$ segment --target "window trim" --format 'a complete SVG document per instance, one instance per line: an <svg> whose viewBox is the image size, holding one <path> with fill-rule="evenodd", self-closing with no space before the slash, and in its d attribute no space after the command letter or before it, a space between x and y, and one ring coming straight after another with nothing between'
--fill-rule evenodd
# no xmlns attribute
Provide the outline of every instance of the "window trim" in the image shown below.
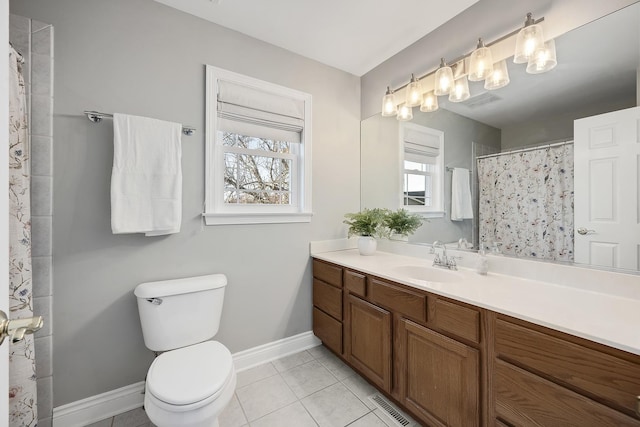
<svg viewBox="0 0 640 427"><path fill-rule="evenodd" d="M420 215L425 218L437 218L444 217L446 213L444 205L445 201L445 196L444 192L445 188L445 180L444 157L445 153L444 132L439 130L412 123L403 122L399 128L400 152L400 168L399 207ZM432 208L413 205L404 205L404 190L405 170L404 166L405 156L405 130L411 130L436 136L439 140L440 145L438 159L436 163L438 169L438 173L432 176L438 176L438 184L436 184L439 193L437 198L438 204Z"/></svg>
<svg viewBox="0 0 640 427"><path fill-rule="evenodd" d="M311 222L312 213L312 95L303 92L215 67L206 64L206 103L205 170L205 209L203 215L206 225L282 223ZM292 182L292 188L297 188L297 194L293 197L298 199L296 205L280 206L267 205L225 206L222 199L224 176L224 168L220 166L224 155L222 147L217 141L218 129L217 122L218 110L217 97L219 80L227 81L236 84L293 98L304 102L304 128L302 132L297 164L297 182Z"/></svg>

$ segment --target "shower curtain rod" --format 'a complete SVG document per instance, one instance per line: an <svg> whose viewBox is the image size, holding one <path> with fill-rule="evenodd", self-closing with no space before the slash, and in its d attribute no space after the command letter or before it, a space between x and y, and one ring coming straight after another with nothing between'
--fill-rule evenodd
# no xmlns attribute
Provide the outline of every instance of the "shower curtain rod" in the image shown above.
<svg viewBox="0 0 640 427"><path fill-rule="evenodd" d="M575 142L573 141L562 141L564 142L559 142L521 149L519 149L481 156L477 156L476 159L482 159L501 156L502 155L512 154L524 152L532 151L565 145L572 144Z"/></svg>
<svg viewBox="0 0 640 427"><path fill-rule="evenodd" d="M113 118L113 114L104 113L95 111L84 111L84 113L91 122L96 123L101 122L103 118ZM182 125L182 133L187 136L192 136L196 129L195 127Z"/></svg>

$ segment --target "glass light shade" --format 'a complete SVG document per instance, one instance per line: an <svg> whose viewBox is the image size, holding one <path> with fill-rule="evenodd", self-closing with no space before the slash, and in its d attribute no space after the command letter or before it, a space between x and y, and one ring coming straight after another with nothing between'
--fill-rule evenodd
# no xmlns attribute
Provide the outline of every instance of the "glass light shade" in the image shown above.
<svg viewBox="0 0 640 427"><path fill-rule="evenodd" d="M406 104L410 107L418 106L422 103L423 99L422 91L422 87L420 83L412 73L411 80L406 90Z"/></svg>
<svg viewBox="0 0 640 427"><path fill-rule="evenodd" d="M544 45L544 37L542 27L538 24L536 24L529 12L524 28L521 29L517 36L516 43L516 48L514 56L514 63L527 63L537 49Z"/></svg>
<svg viewBox="0 0 640 427"><path fill-rule="evenodd" d="M407 121L412 120L413 116L412 112L412 108L408 106L405 103L398 108L397 119L400 121Z"/></svg>
<svg viewBox="0 0 640 427"><path fill-rule="evenodd" d="M485 80L484 88L488 90L493 90L501 88L509 84L510 80L506 60L503 60L498 62L493 65L493 71Z"/></svg>
<svg viewBox="0 0 640 427"><path fill-rule="evenodd" d="M438 105L438 99L436 95L435 95L433 91L431 91L425 95L422 103L420 107L420 111L425 112L433 112L437 110L438 110L439 106Z"/></svg>
<svg viewBox="0 0 640 427"><path fill-rule="evenodd" d="M454 102L462 102L470 98L470 94L468 82L467 77L463 75L463 77L456 79L452 88L449 95L449 101Z"/></svg>
<svg viewBox="0 0 640 427"><path fill-rule="evenodd" d="M442 57L440 66L435 74L435 86L434 93L436 96L440 96L449 94L453 85L453 72L451 68L445 62Z"/></svg>
<svg viewBox="0 0 640 427"><path fill-rule="evenodd" d="M490 75L493 70L493 62L491 50L486 46L480 37L477 48L471 55L470 58L468 80L471 81L480 81L486 79L488 75Z"/></svg>
<svg viewBox="0 0 640 427"><path fill-rule="evenodd" d="M529 61L526 70L527 73L536 74L547 72L556 67L557 63L555 44L554 40L550 40L541 47L537 49L532 57Z"/></svg>
<svg viewBox="0 0 640 427"><path fill-rule="evenodd" d="M387 87L387 92L383 98L382 105L382 116L386 117L393 116L397 115L398 110L394 99L393 90L390 89L390 87Z"/></svg>

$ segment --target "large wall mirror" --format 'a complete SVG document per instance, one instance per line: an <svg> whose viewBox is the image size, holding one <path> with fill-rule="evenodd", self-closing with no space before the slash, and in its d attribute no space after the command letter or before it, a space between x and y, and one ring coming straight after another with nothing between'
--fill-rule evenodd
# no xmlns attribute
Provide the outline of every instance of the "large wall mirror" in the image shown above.
<svg viewBox="0 0 640 427"><path fill-rule="evenodd" d="M483 237L478 219L482 189L478 184L478 157L490 158L498 153L534 151L542 147L571 146L574 139L574 120L639 106L640 92L637 87L640 76L640 3L636 3L562 35L555 40L559 66L545 74L527 74L523 65L507 60L511 82L508 86L494 91L485 90L482 82L470 82L471 98L461 103L451 103L444 97L439 97L440 108L436 112L424 113L415 108L412 124L444 133L443 147L444 165L439 172L444 182L443 198L444 202L443 212L426 213L427 221L410 239L410 243L429 244L438 240L457 248L461 239L469 243L469 249L477 249ZM361 121L361 175L362 183L361 208L381 207L395 209L403 206L403 157L405 152L402 143L403 124L394 118L376 115ZM453 168L469 169L473 219L451 220L451 189ZM640 181L638 170L639 158L634 173L621 177L636 184L627 186L629 190L638 194L628 194L638 202ZM571 251L575 240L573 218L569 218L571 231L565 238L566 250ZM514 181L531 165L514 165L510 170ZM635 249L640 248L640 234L635 229L631 233ZM579 262L571 256L564 258L549 258L539 255L536 259ZM504 242L497 242L493 247L499 251ZM496 242L484 241L487 247ZM573 150L569 151L573 162Z"/></svg>

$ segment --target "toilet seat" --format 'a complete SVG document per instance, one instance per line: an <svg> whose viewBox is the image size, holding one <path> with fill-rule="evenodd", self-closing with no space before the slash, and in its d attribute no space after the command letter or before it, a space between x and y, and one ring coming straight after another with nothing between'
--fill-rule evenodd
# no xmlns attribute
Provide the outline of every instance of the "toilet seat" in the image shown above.
<svg viewBox="0 0 640 427"><path fill-rule="evenodd" d="M156 358L149 369L146 382L146 389L155 399L156 403L168 409L179 412L192 410L209 403L214 400L225 391L234 374L233 360L230 352L224 345L215 341L208 341L202 343L166 352Z"/></svg>

